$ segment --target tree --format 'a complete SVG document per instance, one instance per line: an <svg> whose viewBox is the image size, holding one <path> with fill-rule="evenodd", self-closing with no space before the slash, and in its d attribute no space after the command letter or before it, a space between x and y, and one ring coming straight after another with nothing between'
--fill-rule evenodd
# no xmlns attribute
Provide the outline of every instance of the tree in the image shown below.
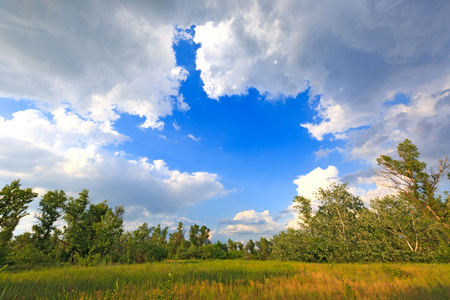
<svg viewBox="0 0 450 300"><path fill-rule="evenodd" d="M161 225L159 223L156 227L152 227L151 230L151 241L152 243L161 247L166 247L167 243L166 237L167 237L169 227L167 227L161 228Z"/></svg>
<svg viewBox="0 0 450 300"><path fill-rule="evenodd" d="M89 194L88 190L84 189L79 193L79 197L75 199L72 197L69 198L67 203L64 206L64 217L63 217L67 224L64 228L64 242L67 248L67 253L70 257L71 261L75 260L74 259L74 254L78 253L78 254L83 256L86 254L84 250L86 248L87 240L85 224L83 222L83 217L87 207L90 202L89 199Z"/></svg>
<svg viewBox="0 0 450 300"><path fill-rule="evenodd" d="M382 228L389 239L392 249L403 251L409 251L415 254L420 254L417 257L424 254L436 254L436 251L442 250L450 241L438 228L439 224L428 218L420 211L419 211L400 195L391 195L381 198L376 198L371 201L371 207L375 214L375 218L373 224Z"/></svg>
<svg viewBox="0 0 450 300"><path fill-rule="evenodd" d="M315 194L321 204L318 210L315 214L312 213L311 200L301 196L297 196L294 200L295 205L294 206L300 213L299 217L303 222L303 227L313 231L318 231L323 233L322 227L328 227L331 232L335 235L342 236L347 236L351 234L352 228L358 217L358 213L366 209L360 198L351 194L347 189L347 184L339 184L333 183L326 189L320 188Z"/></svg>
<svg viewBox="0 0 450 300"><path fill-rule="evenodd" d="M197 247L200 246L199 239L199 235L200 227L196 224L192 225L191 226L189 232L189 241L191 244L192 245Z"/></svg>
<svg viewBox="0 0 450 300"><path fill-rule="evenodd" d="M266 260L270 258L271 256L272 249L273 243L269 240L263 237L260 237L260 241L255 242L255 243L259 250L258 251L258 255L261 260Z"/></svg>
<svg viewBox="0 0 450 300"><path fill-rule="evenodd" d="M185 247L185 239L184 237L185 231L183 228L183 223L179 222L177 229L174 233L170 234L168 246L170 250L169 250L172 257L180 256L182 251L186 250L188 249L184 249Z"/></svg>
<svg viewBox="0 0 450 300"><path fill-rule="evenodd" d="M235 259L242 258L243 254L243 251L239 250L238 251L239 243L243 248L242 243L233 241L229 237L227 244L228 253L228 257L231 259Z"/></svg>
<svg viewBox="0 0 450 300"><path fill-rule="evenodd" d="M253 256L254 252L255 254L255 249L256 245L252 239L250 239L246 244L244 248L245 252L250 256Z"/></svg>
<svg viewBox="0 0 450 300"><path fill-rule="evenodd" d="M148 225L145 223L138 227L135 231L129 232L124 236L126 247L127 255L127 259L129 263L131 262L142 263L150 261L159 261L163 259L167 258L168 252L164 247L160 240L159 241L155 240L151 235L155 227L149 228ZM159 224L157 228L161 228Z"/></svg>
<svg viewBox="0 0 450 300"><path fill-rule="evenodd" d="M310 233L304 230L296 230L292 228L288 228L287 231L283 231L276 235L271 239L273 245L272 250L273 248L272 254L274 258L284 261L289 260L312 262L318 261L316 253L316 249L315 245L316 243Z"/></svg>
<svg viewBox="0 0 450 300"><path fill-rule="evenodd" d="M199 246L203 246L202 245L211 243L210 238L210 229L204 225L200 228L200 234L198 238L199 244Z"/></svg>
<svg viewBox="0 0 450 300"><path fill-rule="evenodd" d="M359 197L352 195L347 188L347 184L339 184L333 183L327 189L319 188L315 195L320 204L318 209L314 214L312 210L311 200L301 196L294 199L294 206L300 213L299 217L304 231L312 236L316 250L312 251L316 257L314 260L323 261L350 261L359 260L355 257L364 255L363 248L367 240L367 231L364 226L364 217L368 211Z"/></svg>
<svg viewBox="0 0 450 300"><path fill-rule="evenodd" d="M396 191L418 210L422 211L426 215L430 218L438 222L446 231L448 235L450 231L450 200L448 194L444 201L440 195L436 196L438 185L446 175L450 178L450 164L446 156L439 159L436 168L426 172L426 163L418 160L420 154L417 148L410 140L406 139L398 145L397 149L400 160L395 160L386 155L381 155L377 160L378 164L380 168L377 172L380 184Z"/></svg>
<svg viewBox="0 0 450 300"><path fill-rule="evenodd" d="M217 259L226 259L228 256L228 251L227 244L224 244L219 241L218 241L213 245L214 253L214 258Z"/></svg>
<svg viewBox="0 0 450 300"><path fill-rule="evenodd" d="M123 220L124 210L123 206L118 206L120 207L116 207L114 213L110 208L105 214L101 216L101 221L93 223L92 228L95 233L94 244L92 248L90 249L90 253L96 253L100 254L100 257L105 258L112 261L117 261L118 255L117 247L120 243L120 238L123 233Z"/></svg>
<svg viewBox="0 0 450 300"><path fill-rule="evenodd" d="M39 204L39 213L36 217L38 220L38 224L33 225L32 229L34 233L33 237L35 241L38 248L46 252L52 248L49 244L51 237L51 233L56 229L55 224L56 221L61 218L63 212L63 208L67 200L67 197L64 191L60 190L60 191L54 190L56 191L49 191L44 195Z"/></svg>
<svg viewBox="0 0 450 300"><path fill-rule="evenodd" d="M123 207L117 208L115 214L107 204L106 200L97 204L91 204L89 198L89 191L85 189L79 193L79 197L75 199L71 197L64 206L64 219L67 224L64 228L64 237L63 242L67 248L67 252L72 262L76 260L83 259L96 251L90 253L95 247L99 247L99 241L100 235L105 235L105 230L108 229L121 231L123 211ZM117 232L110 232L113 237L117 236ZM99 258L105 253L102 249L102 254L96 253ZM102 247L106 245L105 243Z"/></svg>
<svg viewBox="0 0 450 300"><path fill-rule="evenodd" d="M28 204L39 195L30 188L21 189L20 180L15 180L10 185L6 185L0 192L0 262L4 260L7 254L7 243L11 240L13 233L21 218L27 215Z"/></svg>
<svg viewBox="0 0 450 300"><path fill-rule="evenodd" d="M189 242L195 246L200 247L205 244L210 243L209 236L210 238L210 229L208 228L204 225L200 228L197 224L193 224L195 225L191 225L189 232Z"/></svg>
<svg viewBox="0 0 450 300"><path fill-rule="evenodd" d="M34 242L34 239L31 233L27 232L20 235L14 236L10 244L11 250L9 256L9 260L11 263L23 265L35 265L44 262L48 262L48 256L41 251Z"/></svg>

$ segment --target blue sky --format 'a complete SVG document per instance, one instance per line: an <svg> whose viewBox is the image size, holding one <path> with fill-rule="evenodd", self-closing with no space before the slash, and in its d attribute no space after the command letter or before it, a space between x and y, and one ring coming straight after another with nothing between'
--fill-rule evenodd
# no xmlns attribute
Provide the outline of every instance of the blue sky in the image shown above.
<svg viewBox="0 0 450 300"><path fill-rule="evenodd" d="M74 196L83 188L89 188L93 203L107 199L111 205L125 205L125 227L130 230L144 222L174 227L181 220L185 225L206 224L212 231L214 240L268 237L296 224L296 212L291 208L293 197L300 194L313 198L313 191L334 182L348 182L350 190L366 201L389 192L376 184L373 173L378 155L393 152L397 144L407 137L420 147L424 161L430 162L450 149L450 58L450 28L447 18L450 6L445 0L426 5L399 0L391 5L374 1L279 1L275 2L255 1L200 2L180 1L143 3L130 1L125 5L118 1L87 3L74 7L69 2L51 5L41 0L31 5L21 1L7 1L0 5L0 41L4 44L0 59L0 184L4 185L18 178L42 194L49 190L62 189ZM23 219L16 232L30 230L38 201L30 205L30 215Z"/></svg>

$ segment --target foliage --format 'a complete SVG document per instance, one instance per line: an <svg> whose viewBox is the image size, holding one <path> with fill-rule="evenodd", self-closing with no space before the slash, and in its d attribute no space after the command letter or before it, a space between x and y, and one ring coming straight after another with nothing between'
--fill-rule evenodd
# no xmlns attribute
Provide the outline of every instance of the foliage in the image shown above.
<svg viewBox="0 0 450 300"><path fill-rule="evenodd" d="M56 228L54 223L59 220L62 216L63 212L63 207L67 201L67 197L64 191L60 190L60 191L54 190L56 191L48 191L42 198L39 204L39 213L36 217L38 221L38 224L33 225L32 229L34 233L34 239L37 247L42 250L45 251L51 247L50 242L52 234Z"/></svg>
<svg viewBox="0 0 450 300"><path fill-rule="evenodd" d="M319 205L316 211L312 210L311 200L304 197L296 197L294 201L295 206L300 213L300 221L302 226L300 230L290 229L275 236L272 240L274 257L281 260L297 260L311 262L356 262L379 261L387 262L392 261L435 261L446 262L450 261L449 248L450 240L439 227L437 223L432 221L419 211L400 195L392 195L371 200L371 210L366 208L360 199L349 192L345 184L333 184L326 189L319 189L316 194Z"/></svg>
<svg viewBox="0 0 450 300"><path fill-rule="evenodd" d="M159 236L161 231L161 227L155 229L154 227L151 228L145 223L140 226L135 231L127 233L124 237L124 243L126 244L127 260L129 262L140 263L144 263L150 261L160 261L167 258L168 252L164 247L164 242L158 243L159 237L157 240L156 236ZM151 233L156 231L156 233L151 237ZM163 230L167 232L167 229Z"/></svg>
<svg viewBox="0 0 450 300"><path fill-rule="evenodd" d="M378 173L380 179L380 183L398 192L413 206L431 219L439 223L442 227L446 229L447 234L450 234L450 204L448 195L444 200L441 195L436 195L439 183L443 180L446 175L450 178L450 164L447 157L438 159L437 169L426 172L426 163L418 161L419 154L418 148L407 139L398 145L397 149L400 160L395 160L386 155L382 155L376 160L381 167Z"/></svg>
<svg viewBox="0 0 450 300"><path fill-rule="evenodd" d="M156 299L167 300L177 299L176 298L176 292L174 286L173 278L171 273L169 273L168 278L168 279L161 283L159 293Z"/></svg>
<svg viewBox="0 0 450 300"><path fill-rule="evenodd" d="M18 236L17 236L11 241L10 246L11 250L9 256L9 260L14 263L23 265L28 266L39 264L47 262L49 258L34 242L33 237L31 233L24 233Z"/></svg>
<svg viewBox="0 0 450 300"><path fill-rule="evenodd" d="M339 184L333 183L326 189L320 188L316 193L316 197L320 204L317 211L313 212L311 208L311 200L304 197L296 197L294 201L296 207L301 213L303 232L302 236L305 237L308 243L312 242L313 247L308 246L308 255L312 261L320 261L329 262L336 261L340 262L345 261L359 261L362 254L365 250L366 232L364 218L368 212L360 198L349 193L346 184ZM305 245L305 240L301 242Z"/></svg>
<svg viewBox="0 0 450 300"><path fill-rule="evenodd" d="M183 255L181 255L185 247L185 241L184 234L185 232L183 228L183 223L179 222L177 229L174 233L170 234L168 245L169 249L169 257L173 258L177 258Z"/></svg>
<svg viewBox="0 0 450 300"><path fill-rule="evenodd" d="M29 203L39 194L33 192L31 188L21 189L20 180L15 180L10 185L6 185L0 192L0 263L4 262L8 253L8 244L12 237L13 233L21 218L27 215L26 211Z"/></svg>
<svg viewBox="0 0 450 300"><path fill-rule="evenodd" d="M435 222L433 222L420 211L419 211L400 195L391 195L381 198L376 198L371 201L371 207L376 216L373 220L373 224L379 227L379 229L384 230L387 235L391 236L391 241L395 248L400 249L408 250L415 253L436 251L440 244L441 240L446 238Z"/></svg>

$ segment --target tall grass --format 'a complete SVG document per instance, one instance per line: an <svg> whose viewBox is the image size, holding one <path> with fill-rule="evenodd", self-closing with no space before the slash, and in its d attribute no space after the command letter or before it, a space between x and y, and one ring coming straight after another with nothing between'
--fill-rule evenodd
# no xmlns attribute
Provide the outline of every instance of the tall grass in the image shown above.
<svg viewBox="0 0 450 300"><path fill-rule="evenodd" d="M21 271L7 270L0 274L0 299L116 299L122 297L126 299L153 299L174 296L180 299L349 299L450 299L450 264L318 264L270 261L227 261L186 261L154 263L138 265L123 265L88 267L72 266Z"/></svg>

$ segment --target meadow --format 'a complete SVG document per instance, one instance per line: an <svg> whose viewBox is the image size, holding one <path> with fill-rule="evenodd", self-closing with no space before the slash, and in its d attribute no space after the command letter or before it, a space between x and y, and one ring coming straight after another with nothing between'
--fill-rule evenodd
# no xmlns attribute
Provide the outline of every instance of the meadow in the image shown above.
<svg viewBox="0 0 450 300"><path fill-rule="evenodd" d="M220 260L210 261L194 260L192 261L174 261L129 265L109 265L92 267L70 266L24 270L15 269L10 267L0 273L0 299L450 299L450 264L396 264L392 263L354 264L323 264L271 261Z"/></svg>

